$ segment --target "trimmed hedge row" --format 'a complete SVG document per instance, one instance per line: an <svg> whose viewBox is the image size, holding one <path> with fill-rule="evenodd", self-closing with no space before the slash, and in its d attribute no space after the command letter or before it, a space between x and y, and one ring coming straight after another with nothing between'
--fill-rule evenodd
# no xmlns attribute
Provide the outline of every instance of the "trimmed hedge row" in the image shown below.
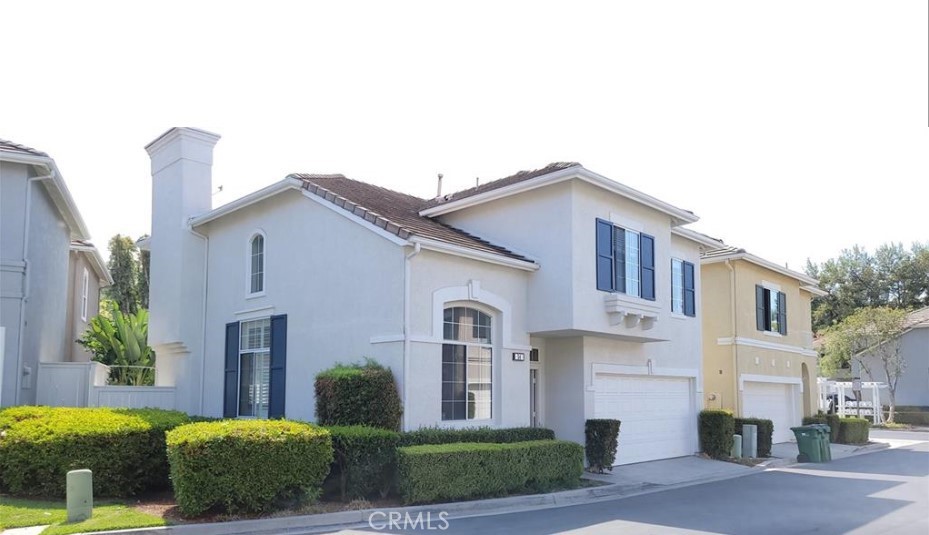
<svg viewBox="0 0 929 535"><path fill-rule="evenodd" d="M555 433L551 429L530 427L512 428L491 428L487 427L452 429L433 427L428 427L413 431L402 433L400 437L400 446L433 445L455 443L508 443L555 439Z"/></svg>
<svg viewBox="0 0 929 535"><path fill-rule="evenodd" d="M399 431L401 422L402 406L394 376L390 370L369 359L365 364L339 365L319 373L315 380L316 414L319 424L325 426L344 426L363 425Z"/></svg>
<svg viewBox="0 0 929 535"><path fill-rule="evenodd" d="M929 412L921 411L915 411L905 412L895 411L895 423L904 424L923 426L929 426Z"/></svg>
<svg viewBox="0 0 929 535"><path fill-rule="evenodd" d="M803 425L818 424L824 424L830 426L830 443L838 443L839 439L840 425L840 417L836 414L826 414L820 413L814 416L804 417L802 420Z"/></svg>
<svg viewBox="0 0 929 535"><path fill-rule="evenodd" d="M734 434L742 434L743 425L757 425L757 451L758 457L770 457L771 453L772 441L774 426L773 421L767 419L755 418L734 418Z"/></svg>
<svg viewBox="0 0 929 535"><path fill-rule="evenodd" d="M269 510L280 504L317 498L333 459L332 440L329 431L309 424L280 420L226 420L185 425L167 433L167 452L175 496L180 512L186 516L195 516L219 507L230 513L255 513Z"/></svg>
<svg viewBox="0 0 929 535"><path fill-rule="evenodd" d="M556 488L569 488L577 485L583 472L584 450L578 443L565 441L544 440L503 444L485 443L461 443L404 447L397 450L398 462L398 486L402 501L406 504L439 502L497 496L520 492L546 492Z"/></svg>
<svg viewBox="0 0 929 535"><path fill-rule="evenodd" d="M135 495L146 490L165 488L168 484L165 448L165 431L189 422L190 418L182 412L153 409L15 407L0 411L0 479L5 490L14 495L60 497L65 495L66 473L74 469L85 468L93 470L94 495L104 497L123 497Z"/></svg>
<svg viewBox="0 0 929 535"><path fill-rule="evenodd" d="M621 421L613 419L588 419L585 423L585 452L589 469L598 473L603 473L604 469L611 471L615 460L618 443L617 439L620 429Z"/></svg>
<svg viewBox="0 0 929 535"><path fill-rule="evenodd" d="M400 434L392 431L364 426L336 426L325 428L331 434L334 458L328 481L336 481L339 489L339 496L343 501L351 499L386 496L392 488L396 462L396 451L400 438Z"/></svg>
<svg viewBox="0 0 929 535"><path fill-rule="evenodd" d="M732 445L734 432L734 418L730 412L722 410L702 410L699 415L699 438L702 451L711 457L720 459L729 457Z"/></svg>
<svg viewBox="0 0 929 535"><path fill-rule="evenodd" d="M817 414L817 415L803 418L803 425L816 424L827 424L830 428L830 442L844 444L862 444L869 442L869 434L870 424L867 419L848 417L843 418L836 415Z"/></svg>

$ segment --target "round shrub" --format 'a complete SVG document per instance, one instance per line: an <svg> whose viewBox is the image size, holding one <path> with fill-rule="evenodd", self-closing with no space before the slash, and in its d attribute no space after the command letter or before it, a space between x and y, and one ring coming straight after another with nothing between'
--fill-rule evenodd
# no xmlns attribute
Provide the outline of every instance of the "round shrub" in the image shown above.
<svg viewBox="0 0 929 535"><path fill-rule="evenodd" d="M19 495L60 497L65 495L66 474L69 470L86 468L93 471L93 489L96 496L129 497L150 488L163 487L166 482L165 429L187 422L187 415L181 412L152 409L66 408L22 407L3 411L0 423L5 428L0 436L0 479L8 493Z"/></svg>
<svg viewBox="0 0 929 535"><path fill-rule="evenodd" d="M226 420L183 425L167 433L167 453L175 496L180 512L187 516L196 516L212 509L221 508L230 513L254 513L268 511L289 501L318 497L321 485L329 472L333 456L332 440L328 431L313 425L281 420Z"/></svg>
<svg viewBox="0 0 929 535"><path fill-rule="evenodd" d="M315 385L317 421L322 425L333 426L343 426L362 425L399 431L402 412L402 406L395 380L390 369L369 360L364 364L339 365L319 373L316 377Z"/></svg>

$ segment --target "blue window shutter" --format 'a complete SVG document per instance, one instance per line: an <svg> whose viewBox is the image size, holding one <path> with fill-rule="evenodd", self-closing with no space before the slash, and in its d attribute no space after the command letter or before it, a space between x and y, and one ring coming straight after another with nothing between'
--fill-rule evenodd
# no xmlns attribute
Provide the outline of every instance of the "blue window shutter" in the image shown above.
<svg viewBox="0 0 929 535"><path fill-rule="evenodd" d="M684 315L694 317L695 315L695 282L694 263L686 262L682 262L683 270L683 286L684 308Z"/></svg>
<svg viewBox="0 0 929 535"><path fill-rule="evenodd" d="M618 227L613 227L613 243L614 265L614 291L626 293L625 262L625 231Z"/></svg>
<svg viewBox="0 0 929 535"><path fill-rule="evenodd" d="M614 264L612 243L613 227L611 223L598 219L596 220L596 240L597 256L596 271L597 289L604 291L613 291L613 264Z"/></svg>
<svg viewBox="0 0 929 535"><path fill-rule="evenodd" d="M285 414L286 366L287 342L287 315L276 315L271 317L271 345L270 349L271 357L269 385L269 405L268 414L269 418L284 418Z"/></svg>
<svg viewBox="0 0 929 535"><path fill-rule="evenodd" d="M641 293L642 298L655 301L655 266L654 237L644 234L640 234L640 271Z"/></svg>
<svg viewBox="0 0 929 535"><path fill-rule="evenodd" d="M758 331L766 331L766 318L765 295L765 291L763 287L759 285L755 285L756 301L756 325Z"/></svg>
<svg viewBox="0 0 929 535"><path fill-rule="evenodd" d="M782 292L777 292L778 312L778 325L780 334L785 335L787 334L787 322L786 299L786 295Z"/></svg>
<svg viewBox="0 0 929 535"><path fill-rule="evenodd" d="M224 388L223 418L233 418L237 417L237 399L239 363L239 322L226 324Z"/></svg>

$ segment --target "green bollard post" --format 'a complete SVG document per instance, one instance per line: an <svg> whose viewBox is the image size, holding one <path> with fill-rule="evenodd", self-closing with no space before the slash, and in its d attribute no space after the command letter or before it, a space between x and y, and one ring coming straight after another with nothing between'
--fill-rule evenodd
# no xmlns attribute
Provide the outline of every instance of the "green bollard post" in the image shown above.
<svg viewBox="0 0 929 535"><path fill-rule="evenodd" d="M92 471L88 469L71 470L67 473L66 486L66 500L67 520L69 523L83 521L91 518L93 505Z"/></svg>

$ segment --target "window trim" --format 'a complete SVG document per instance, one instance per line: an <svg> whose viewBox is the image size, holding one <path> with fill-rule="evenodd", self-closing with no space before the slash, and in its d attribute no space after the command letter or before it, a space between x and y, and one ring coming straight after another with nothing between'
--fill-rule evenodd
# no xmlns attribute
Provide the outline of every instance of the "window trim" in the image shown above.
<svg viewBox="0 0 929 535"><path fill-rule="evenodd" d="M81 304L81 321L86 322L88 318L89 300L89 272L87 268L83 268L82 277Z"/></svg>
<svg viewBox="0 0 929 535"><path fill-rule="evenodd" d="M498 396L496 391L498 382L496 378L498 363L498 354L495 334L499 328L499 324L496 313L472 302L448 302L441 308L442 320L440 366L444 363L444 350L447 345L465 347L465 393L467 397L468 376L467 361L468 348L485 348L490 350L490 416L485 418L467 418L467 399L465 417L461 419L443 419L442 414L442 405L445 401L442 389L444 382L444 369L440 370L439 415L439 421L444 426L483 424L488 424L494 421L496 413L495 400ZM490 343L476 342L469 342L445 338L445 323L444 318L445 310L461 308L474 310L489 317L490 323Z"/></svg>
<svg viewBox="0 0 929 535"><path fill-rule="evenodd" d="M259 229L251 234L246 243L246 256L245 254L246 268L245 287L247 299L262 297L266 295L267 283L267 235L263 230ZM261 284L261 290L256 292L252 292L252 246L255 239L260 236L262 239L262 246L261 255L262 261Z"/></svg>
<svg viewBox="0 0 929 535"><path fill-rule="evenodd" d="M271 406L270 399L271 395L270 388L271 390L272 340L273 335L270 315L257 318L253 318L239 321L238 338L238 348L236 354L237 363L236 390L236 419L270 419ZM256 354L266 352L268 356L267 409L268 415L264 417L257 415L240 415L241 402L242 356L250 353L254 362ZM243 324L262 321L268 320L268 343L267 347L249 349L243 351L242 342Z"/></svg>
<svg viewBox="0 0 929 535"><path fill-rule="evenodd" d="M787 311L786 294L780 290L779 286L764 283L756 285L756 330L771 336L781 337L787 335ZM776 318L772 318L772 314L776 314ZM778 325L775 331L775 321ZM773 307L772 303L777 303ZM760 297L761 302L757 301Z"/></svg>

